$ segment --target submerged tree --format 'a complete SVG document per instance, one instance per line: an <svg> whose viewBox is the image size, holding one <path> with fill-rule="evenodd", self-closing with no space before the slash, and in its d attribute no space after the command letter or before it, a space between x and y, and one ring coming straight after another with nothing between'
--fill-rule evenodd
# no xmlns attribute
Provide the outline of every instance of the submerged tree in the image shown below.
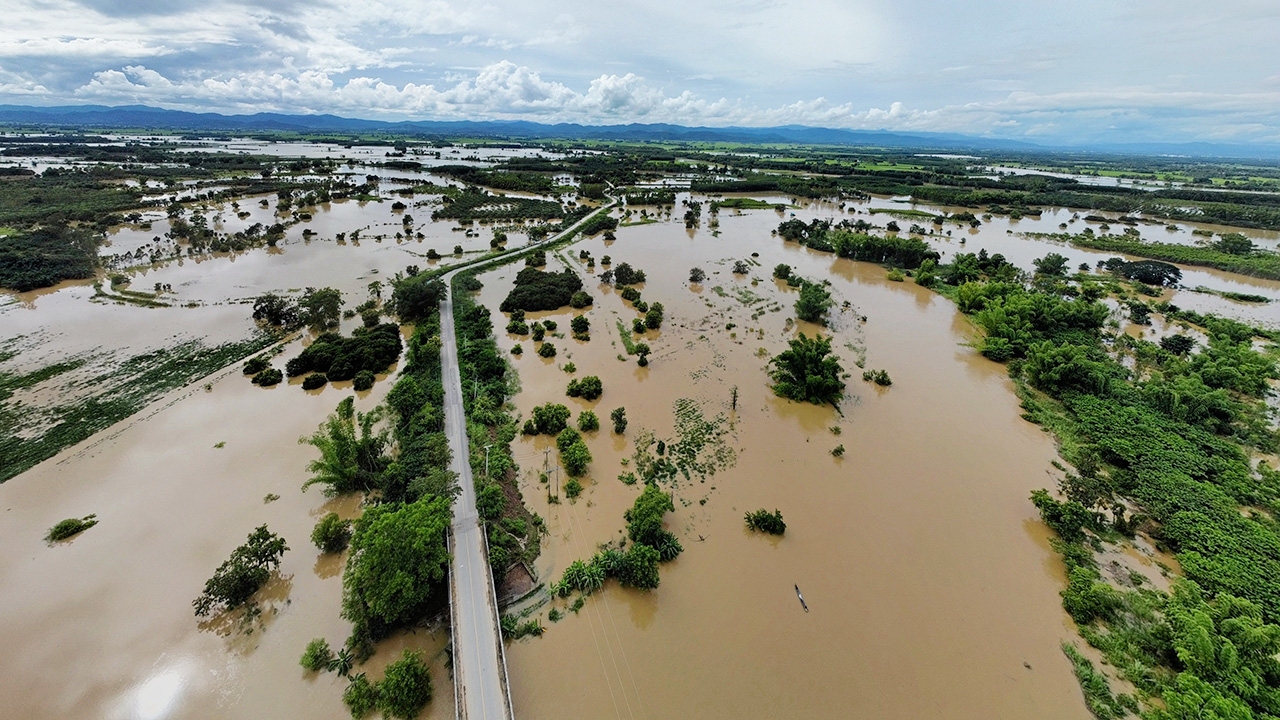
<svg viewBox="0 0 1280 720"><path fill-rule="evenodd" d="M374 429L384 415L381 407L367 413L354 413L353 398L349 397L344 399L313 436L300 438L300 444L310 444L321 452L321 457L310 462L306 468L313 475L303 486L303 490L314 484L326 485L325 494L336 495L351 492L367 492L378 486L390 463L385 451L390 440L385 429Z"/></svg>
<svg viewBox="0 0 1280 720"><path fill-rule="evenodd" d="M789 399L817 404L838 404L843 395L845 384L841 379L843 371L837 359L831 356L831 342L829 338L818 337L810 338L801 332L799 337L790 341L790 348L776 356L770 361L774 392L778 395Z"/></svg>
<svg viewBox="0 0 1280 720"><path fill-rule="evenodd" d="M205 616L218 607L231 611L245 603L270 579L270 571L278 567L283 553L289 549L283 538L270 532L265 524L255 529L248 537L246 543L236 548L229 557L206 583L204 590L192 603L196 616Z"/></svg>

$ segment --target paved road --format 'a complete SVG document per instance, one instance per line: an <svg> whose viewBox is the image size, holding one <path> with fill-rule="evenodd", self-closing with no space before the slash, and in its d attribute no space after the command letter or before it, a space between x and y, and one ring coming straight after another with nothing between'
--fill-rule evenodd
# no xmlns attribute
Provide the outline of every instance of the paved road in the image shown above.
<svg viewBox="0 0 1280 720"><path fill-rule="evenodd" d="M512 713L493 582L487 555L487 546L476 508L475 488L470 467L451 299L447 298L441 304L442 365L445 396L445 425L452 457L451 468L457 475L461 492L453 503L451 588L453 617L453 664L459 718L470 720L512 720Z"/></svg>
<svg viewBox="0 0 1280 720"><path fill-rule="evenodd" d="M451 469L456 473L461 492L454 502L451 535L452 564L450 573L451 617L453 640L453 665L458 719L463 720L513 720L513 715L494 586L489 564L487 543L477 514L474 483L469 462L466 427L451 296L447 295L441 303L441 351L444 393L445 427L452 456ZM569 233L597 213L592 213L565 231ZM447 285L458 269L442 276ZM609 210L616 201L612 201L601 210ZM561 233L549 240L554 241L565 233Z"/></svg>

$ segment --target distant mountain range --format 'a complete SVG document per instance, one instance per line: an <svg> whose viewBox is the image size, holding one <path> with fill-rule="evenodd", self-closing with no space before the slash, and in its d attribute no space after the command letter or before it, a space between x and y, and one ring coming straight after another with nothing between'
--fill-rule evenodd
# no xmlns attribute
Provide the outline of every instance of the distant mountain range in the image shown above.
<svg viewBox="0 0 1280 720"><path fill-rule="evenodd" d="M791 125L770 127L695 127L667 124L580 125L567 123L545 124L526 121L384 121L347 118L331 115L298 115L271 113L231 115L186 112L140 105L124 106L81 105L48 107L0 105L0 125L14 127L48 127L94 129L144 129L199 132L241 132L287 131L317 133L357 133L378 132L409 137L471 137L507 140L544 139L636 141L682 141L803 144L906 149L945 152L1080 152L1147 155L1172 155L1280 160L1280 146L1201 143L1133 143L1095 144L1068 147L1041 145L1025 141L943 133L907 133L848 130Z"/></svg>

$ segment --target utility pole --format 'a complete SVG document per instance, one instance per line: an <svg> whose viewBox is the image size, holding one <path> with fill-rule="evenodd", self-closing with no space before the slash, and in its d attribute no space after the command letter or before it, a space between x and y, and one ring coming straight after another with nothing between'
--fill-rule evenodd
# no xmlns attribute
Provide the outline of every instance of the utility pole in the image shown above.
<svg viewBox="0 0 1280 720"><path fill-rule="evenodd" d="M489 479L489 451L493 444L487 444L484 446L485 450L485 476L486 480Z"/></svg>

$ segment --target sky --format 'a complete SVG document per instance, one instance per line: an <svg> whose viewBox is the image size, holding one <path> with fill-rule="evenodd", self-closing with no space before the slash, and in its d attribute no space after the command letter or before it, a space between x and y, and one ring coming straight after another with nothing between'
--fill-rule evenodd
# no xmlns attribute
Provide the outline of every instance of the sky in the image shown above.
<svg viewBox="0 0 1280 720"><path fill-rule="evenodd" d="M802 125L834 128L957 133L1055 144L1199 141L1280 145L1280 0L811 0L600 3L581 0L277 0L5 0L0 45L0 103L28 105L139 104L190 111L320 113L383 120L524 120L591 124L650 123L714 126Z"/></svg>

